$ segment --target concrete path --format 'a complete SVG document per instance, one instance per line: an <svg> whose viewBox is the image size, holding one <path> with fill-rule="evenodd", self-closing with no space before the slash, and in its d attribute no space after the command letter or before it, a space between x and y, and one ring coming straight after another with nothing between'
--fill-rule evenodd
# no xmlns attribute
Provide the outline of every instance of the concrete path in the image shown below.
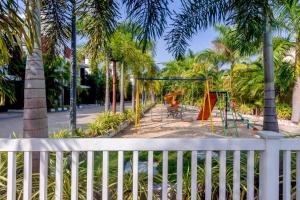
<svg viewBox="0 0 300 200"><path fill-rule="evenodd" d="M23 126L23 111L11 111L7 113L0 113L0 138L5 138L9 137L13 132L18 137L22 136ZM82 128L86 126L90 123L95 120L96 117L99 113L104 111L104 106L92 105L83 105L83 107L77 110L77 126ZM61 129L69 127L69 111L63 112L48 113L48 124L49 134ZM126 103L126 107L130 107L130 103ZM116 108L119 109L119 107Z"/></svg>

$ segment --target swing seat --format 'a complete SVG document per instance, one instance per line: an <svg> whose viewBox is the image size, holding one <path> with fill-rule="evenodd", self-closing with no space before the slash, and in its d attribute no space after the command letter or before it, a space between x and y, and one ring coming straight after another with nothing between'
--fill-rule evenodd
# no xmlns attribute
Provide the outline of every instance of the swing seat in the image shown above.
<svg viewBox="0 0 300 200"><path fill-rule="evenodd" d="M174 118L179 118L183 117L181 115L180 109L179 111L179 106L177 105L175 106L168 106L167 109L168 114L167 117L172 116Z"/></svg>

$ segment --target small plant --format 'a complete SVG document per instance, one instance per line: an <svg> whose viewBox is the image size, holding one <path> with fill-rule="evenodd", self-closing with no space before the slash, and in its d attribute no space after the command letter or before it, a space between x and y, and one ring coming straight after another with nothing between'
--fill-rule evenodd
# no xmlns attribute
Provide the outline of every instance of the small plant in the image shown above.
<svg viewBox="0 0 300 200"><path fill-rule="evenodd" d="M123 113L116 113L108 112L99 114L94 122L88 125L88 128L85 133L88 136L93 137L106 134L111 130L116 130L121 124L122 123L127 120L129 121L133 121L135 116L132 110L127 110Z"/></svg>
<svg viewBox="0 0 300 200"><path fill-rule="evenodd" d="M76 130L76 134L74 135L72 135L69 129L63 129L59 130L50 135L50 138L71 138L84 137L84 131L82 129L78 129Z"/></svg>
<svg viewBox="0 0 300 200"><path fill-rule="evenodd" d="M240 113L245 114L252 114L253 110L253 106L252 106L248 104L241 104L238 109Z"/></svg>
<svg viewBox="0 0 300 200"><path fill-rule="evenodd" d="M276 110L278 118L283 119L285 119L290 120L291 118L292 113L292 109L291 106L290 106L287 104L277 104Z"/></svg>

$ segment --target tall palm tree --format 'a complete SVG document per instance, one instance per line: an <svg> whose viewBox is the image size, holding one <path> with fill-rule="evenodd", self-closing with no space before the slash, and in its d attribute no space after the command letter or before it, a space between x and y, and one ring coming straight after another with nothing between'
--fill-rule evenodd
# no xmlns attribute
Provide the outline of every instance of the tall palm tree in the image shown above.
<svg viewBox="0 0 300 200"><path fill-rule="evenodd" d="M71 64L70 77L70 129L73 136L76 132L76 112L77 104L76 100L77 92L76 90L77 86L77 75L76 68L77 66L76 61L77 63L76 54L76 33L77 35L76 28L76 0L71 0L72 7L71 16L71 54L72 60Z"/></svg>
<svg viewBox="0 0 300 200"><path fill-rule="evenodd" d="M24 96L23 131L24 137L32 138L30 137L39 138L48 137L48 128L47 109L46 98L45 81L43 65L41 45L41 30L40 7L40 1L31 1L31 6L32 10L35 15L35 29L37 33L37 38L34 44L33 52L27 56L26 69L25 73ZM37 172L39 165L39 154L34 152L33 157L33 170Z"/></svg>
<svg viewBox="0 0 300 200"><path fill-rule="evenodd" d="M236 27L244 41L253 41L258 39L263 41L264 71L265 82L264 97L264 118L263 129L271 131L279 131L276 110L274 84L274 69L271 26L273 17L272 9L275 4L280 5L281 1L256 0L252 1L240 0L208 0L190 0L188 1L183 1L184 6L179 14L178 12L173 20L173 29L169 32L168 39L169 49L177 57L182 57L188 44L188 40L200 29L205 29L209 26L214 25L217 23L226 21L228 23L235 24Z"/></svg>
<svg viewBox="0 0 300 200"><path fill-rule="evenodd" d="M47 40L52 42L49 44L63 44L68 36L69 25L65 21L65 17L68 17L68 7L66 2L58 0L53 1L49 5L46 0L38 1L30 1L29 7L32 8L27 10L28 13L34 13L34 25L28 30L36 30L37 35L32 53L28 55L27 59L25 75L24 100L24 137L48 137L47 107L46 102L45 81L42 57L41 42L42 35L47 36ZM61 10L58 8L63 8L66 10Z"/></svg>
<svg viewBox="0 0 300 200"><path fill-rule="evenodd" d="M105 112L108 112L109 110L110 99L109 94L110 93L109 86L110 70L110 64L109 55L107 51L105 53L106 68L106 72L105 75L106 73L105 86Z"/></svg>
<svg viewBox="0 0 300 200"><path fill-rule="evenodd" d="M116 71L117 66L116 66L117 64L117 60L113 59L112 60L112 79L113 83L112 94L112 112L115 113L116 113L116 109L117 97L117 69Z"/></svg>
<svg viewBox="0 0 300 200"><path fill-rule="evenodd" d="M105 101L105 111L107 112L109 109L110 99L109 95L110 91L109 88L110 66L111 53L108 44L111 36L115 28L117 23L117 19L119 15L118 9L118 5L115 1L107 0L101 1L87 0L81 5L80 9L83 11L78 20L79 24L79 33L84 36L88 37L87 47L88 53L94 57L104 52L105 56L106 70L106 78Z"/></svg>
<svg viewBox="0 0 300 200"><path fill-rule="evenodd" d="M296 0L290 0L288 1L286 0L283 9L279 10L281 11L278 17L278 20L281 26L290 32L294 35L296 41L295 42L296 46L295 47L295 63L294 61L295 69L295 81L293 90L292 107L293 105L292 114L292 119L291 119L294 123L298 123L300 119L300 6L298 1Z"/></svg>
<svg viewBox="0 0 300 200"><path fill-rule="evenodd" d="M123 62L119 65L121 65L120 68L120 112L123 113L124 111L125 106L124 103L124 62Z"/></svg>
<svg viewBox="0 0 300 200"><path fill-rule="evenodd" d="M31 6L35 15L35 29L38 35L37 39L36 39L32 53L27 56L26 69L25 74L24 97L24 137L48 137L47 107L46 102L45 82L43 66L41 46L41 30L40 7L40 1L33 1Z"/></svg>

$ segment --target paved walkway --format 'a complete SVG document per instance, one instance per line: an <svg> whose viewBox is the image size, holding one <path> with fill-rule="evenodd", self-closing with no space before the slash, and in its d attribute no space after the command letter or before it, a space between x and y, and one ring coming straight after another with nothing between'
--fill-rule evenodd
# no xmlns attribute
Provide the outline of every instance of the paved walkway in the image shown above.
<svg viewBox="0 0 300 200"><path fill-rule="evenodd" d="M20 109L20 111L11 111L7 113L0 113L0 138L5 138L10 137L11 133L15 133L19 138L22 134L23 130L23 113ZM93 121L99 113L104 111L104 106L92 105L83 105L83 108L77 110L77 127L84 127ZM69 127L69 111L65 112L48 113L48 124L49 134L61 129ZM130 103L125 105L130 106ZM119 109L119 107L116 108Z"/></svg>
<svg viewBox="0 0 300 200"><path fill-rule="evenodd" d="M132 125L125 129L118 135L115 137L138 138L156 138L189 137L225 137L220 118L214 117L213 120L214 127L212 133L209 121L198 121L196 120L199 110L188 110L184 112L183 120L179 119L174 119L171 117L167 117L167 108L162 105L157 105L150 111L149 111L141 121L141 128L137 129ZM247 129L245 124L240 124L238 129L233 128L228 130L226 137L237 137L236 133L238 133L238 137L256 137L255 132L251 129Z"/></svg>

